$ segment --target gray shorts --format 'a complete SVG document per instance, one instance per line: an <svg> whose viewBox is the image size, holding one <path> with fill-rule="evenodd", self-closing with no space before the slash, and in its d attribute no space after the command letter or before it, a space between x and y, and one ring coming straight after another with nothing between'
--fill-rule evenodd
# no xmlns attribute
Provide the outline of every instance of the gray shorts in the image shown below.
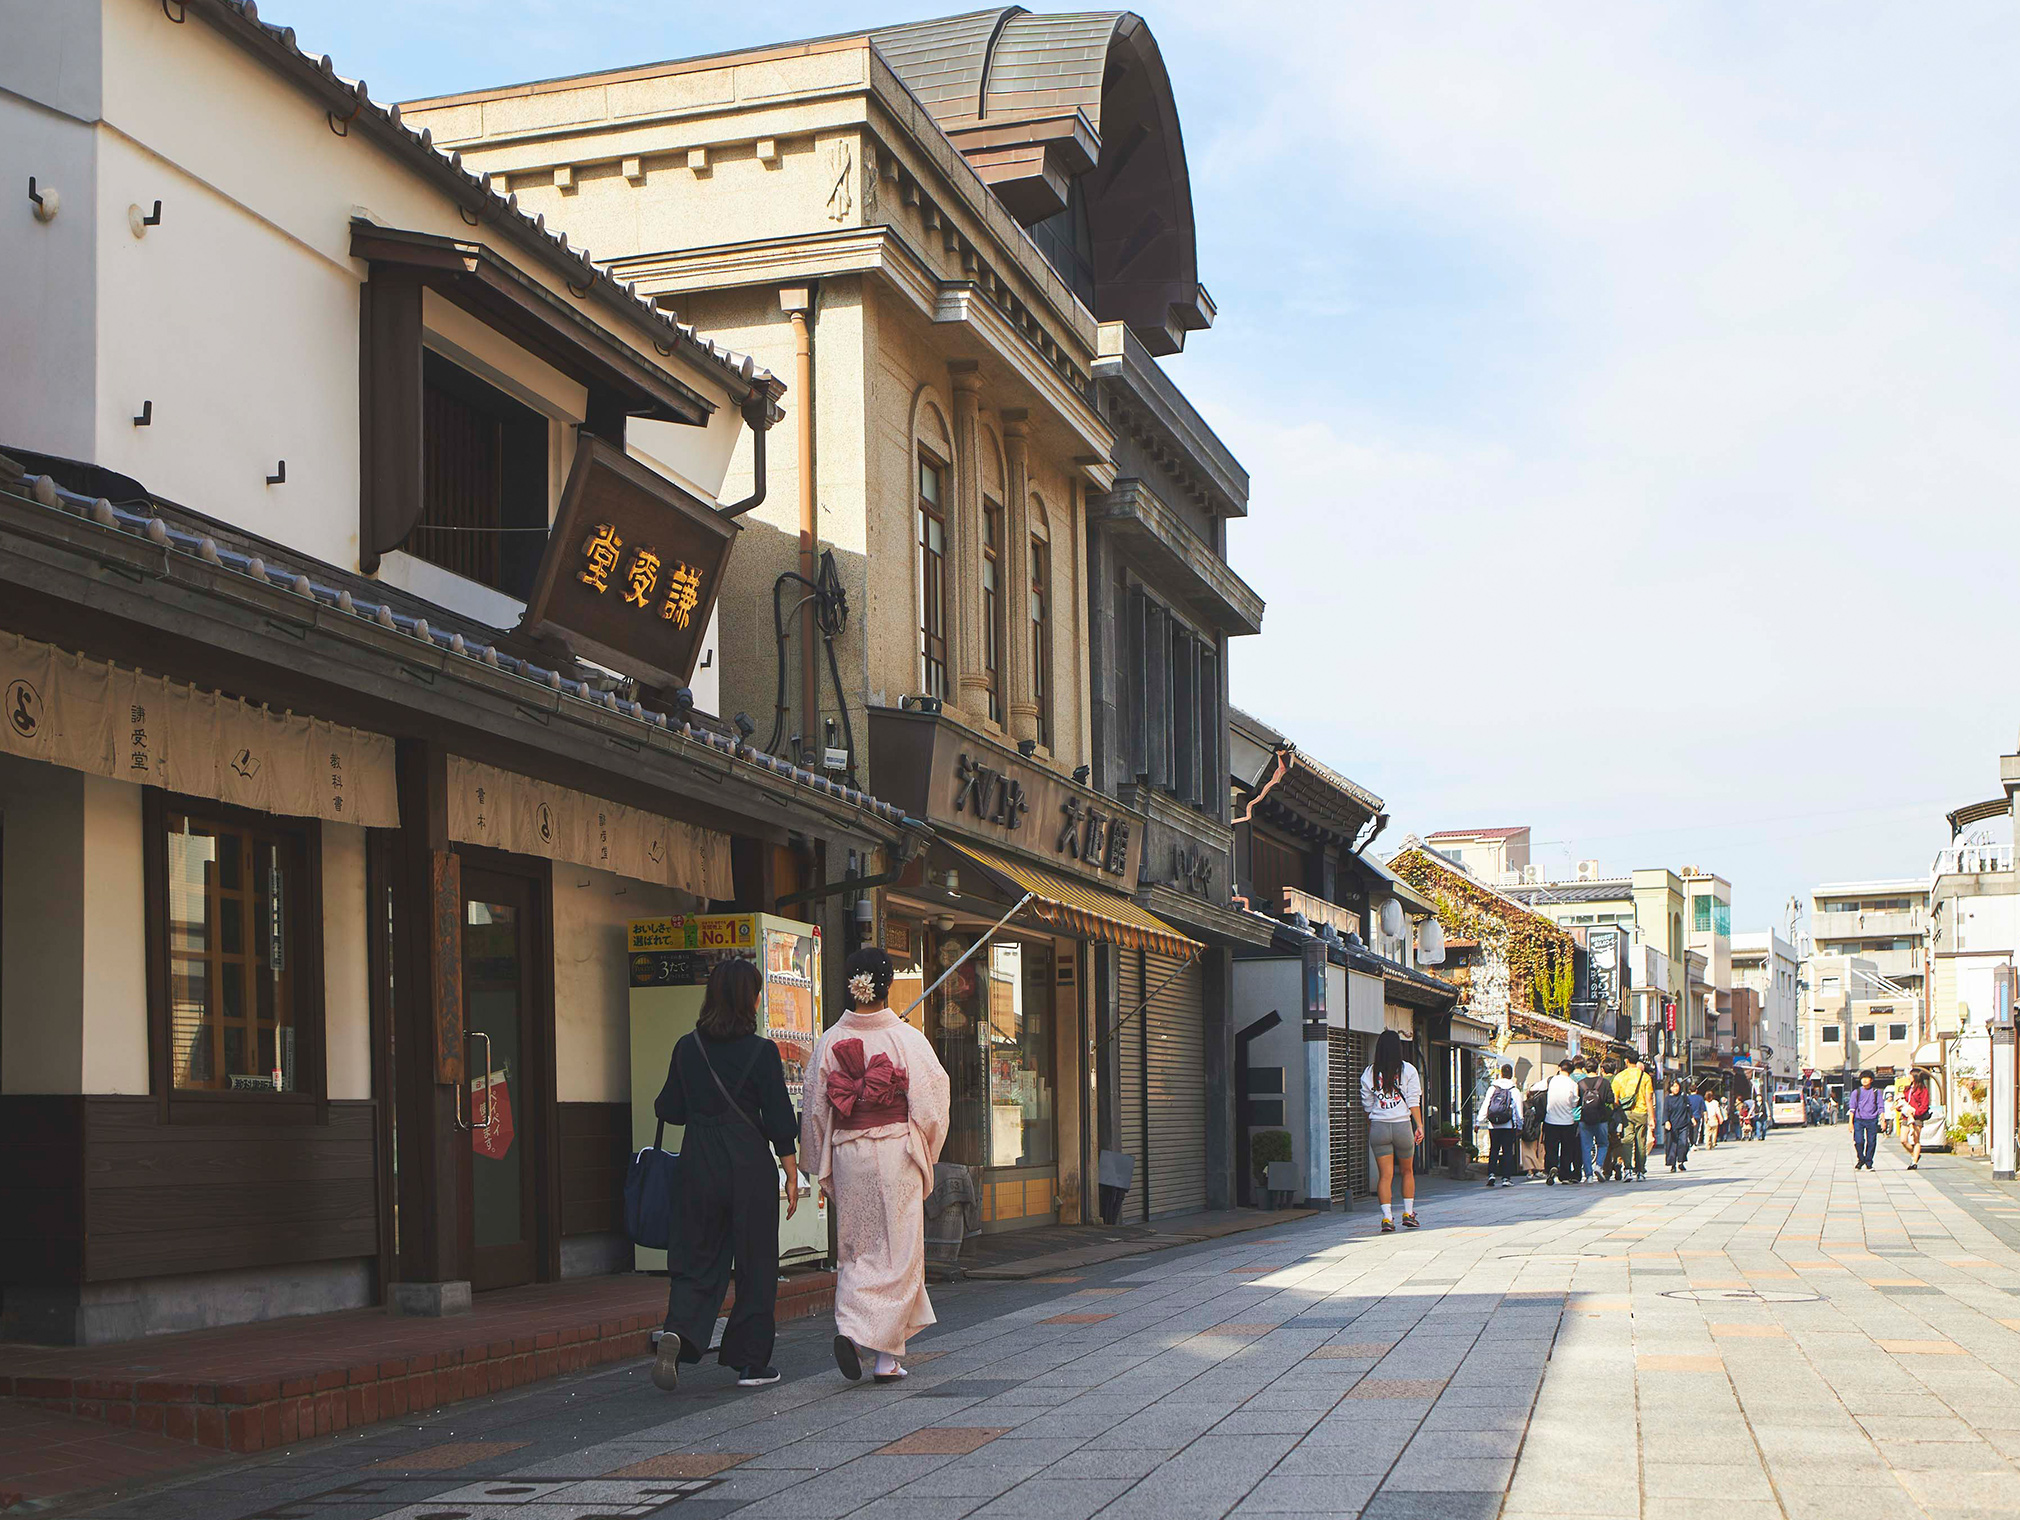
<svg viewBox="0 0 2020 1520"><path fill-rule="evenodd" d="M1372 1121L1369 1128L1369 1145L1370 1155L1377 1158L1385 1156L1401 1159L1413 1159L1416 1148L1413 1121Z"/></svg>

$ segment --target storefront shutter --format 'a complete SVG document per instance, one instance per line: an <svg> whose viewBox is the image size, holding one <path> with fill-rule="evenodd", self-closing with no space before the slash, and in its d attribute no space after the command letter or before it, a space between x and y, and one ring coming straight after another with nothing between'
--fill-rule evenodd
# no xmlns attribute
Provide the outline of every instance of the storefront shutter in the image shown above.
<svg viewBox="0 0 2020 1520"><path fill-rule="evenodd" d="M1200 966L1146 950L1141 973L1146 988L1160 988L1145 1011L1147 1114L1149 1164L1148 1208L1152 1216L1203 1210L1206 1206L1205 1081L1203 1018L1203 978Z"/></svg>
<svg viewBox="0 0 2020 1520"><path fill-rule="evenodd" d="M1134 1181L1122 1217L1139 1221L1147 1217L1147 1147L1144 1063L1146 1040L1145 1014L1139 1014L1121 1026L1118 1037L1117 1147L1135 1159ZM1118 965L1117 996L1114 1017L1120 1020L1134 1012L1143 996L1143 951L1118 947L1112 951Z"/></svg>
<svg viewBox="0 0 2020 1520"><path fill-rule="evenodd" d="M1329 1075L1329 1124L1333 1201L1344 1205L1352 1195L1369 1191L1367 1115L1360 1101L1360 1081L1370 1053L1367 1035L1332 1028L1328 1041Z"/></svg>

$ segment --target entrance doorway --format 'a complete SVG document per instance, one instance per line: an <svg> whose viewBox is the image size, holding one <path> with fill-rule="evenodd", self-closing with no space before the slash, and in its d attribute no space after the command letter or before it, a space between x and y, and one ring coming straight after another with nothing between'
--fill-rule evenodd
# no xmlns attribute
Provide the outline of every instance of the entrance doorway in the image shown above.
<svg viewBox="0 0 2020 1520"><path fill-rule="evenodd" d="M462 958L470 1143L467 1151L472 1290L479 1291L531 1283L541 1276L543 1228L541 1169L544 1097L552 1085L539 1018L541 998L540 956L546 953L545 901L535 878L469 867L461 872L463 893Z"/></svg>

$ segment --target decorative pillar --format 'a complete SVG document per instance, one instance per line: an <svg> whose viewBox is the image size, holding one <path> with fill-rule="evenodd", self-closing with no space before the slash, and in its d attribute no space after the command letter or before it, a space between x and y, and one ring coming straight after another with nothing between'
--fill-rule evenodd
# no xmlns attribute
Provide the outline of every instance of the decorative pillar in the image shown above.
<svg viewBox="0 0 2020 1520"><path fill-rule="evenodd" d="M953 396L953 509L946 564L953 638L950 653L953 669L952 693L957 707L978 722L987 722L989 705L988 679L984 665L984 640L982 575L983 529L979 471L978 412L981 381L975 361L951 361L949 367Z"/></svg>
<svg viewBox="0 0 2020 1520"><path fill-rule="evenodd" d="M1031 576L1029 506L1028 413L1021 409L1005 409L1001 414L1006 457L1004 520L1005 543L1002 549L1006 699L1005 710L1011 738L1018 741L1037 738L1039 710L1036 699L1029 611Z"/></svg>

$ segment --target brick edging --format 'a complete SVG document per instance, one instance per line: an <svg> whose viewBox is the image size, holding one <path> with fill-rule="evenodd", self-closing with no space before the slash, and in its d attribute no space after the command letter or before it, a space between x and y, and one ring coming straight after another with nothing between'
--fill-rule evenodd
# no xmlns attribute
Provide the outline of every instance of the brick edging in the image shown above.
<svg viewBox="0 0 2020 1520"><path fill-rule="evenodd" d="M312 1377L249 1381L150 1379L89 1376L0 1376L0 1394L42 1408L133 1428L219 1450L248 1453L437 1408L566 1373L646 1355L661 1314L630 1314L561 1329L321 1372ZM834 1276L823 1272L781 1282L776 1314L780 1321L816 1316L834 1306Z"/></svg>

